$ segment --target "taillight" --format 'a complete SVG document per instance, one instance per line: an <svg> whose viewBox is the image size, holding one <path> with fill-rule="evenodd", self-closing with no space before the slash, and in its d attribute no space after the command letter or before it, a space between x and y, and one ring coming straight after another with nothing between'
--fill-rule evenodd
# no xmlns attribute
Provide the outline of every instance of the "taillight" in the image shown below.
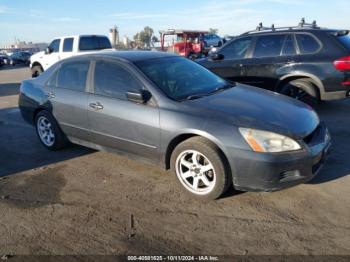
<svg viewBox="0 0 350 262"><path fill-rule="evenodd" d="M348 57L343 57L335 61L334 60L334 65L337 70L342 71L346 71L350 70L350 56L346 56Z"/></svg>

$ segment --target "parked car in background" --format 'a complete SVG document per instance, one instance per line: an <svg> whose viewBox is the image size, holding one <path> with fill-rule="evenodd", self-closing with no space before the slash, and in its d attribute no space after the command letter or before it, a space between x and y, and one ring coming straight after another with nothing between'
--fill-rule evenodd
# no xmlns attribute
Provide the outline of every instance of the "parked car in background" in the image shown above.
<svg viewBox="0 0 350 262"><path fill-rule="evenodd" d="M23 51L19 51L13 53L5 59L5 64L14 66L18 64L20 64L28 66L30 63L30 58L32 54L28 52Z"/></svg>
<svg viewBox="0 0 350 262"><path fill-rule="evenodd" d="M66 146L68 141L97 149L121 153L158 164L166 169L171 169L182 188L200 198L209 199L218 198L233 184L236 189L252 191L272 191L295 185L309 180L315 176L323 166L330 144L330 139L327 129L310 107L293 99L257 88L231 83L219 77L191 60L173 54L162 52L124 52L103 52L70 58L59 62L51 67L38 78L24 81L21 85L19 99L19 108L24 119L34 125L41 143L50 150L57 150Z"/></svg>
<svg viewBox="0 0 350 262"><path fill-rule="evenodd" d="M260 26L256 30L248 32L235 38L216 51L211 53L208 58L197 61L220 76L229 80L256 86L284 94L303 101L318 100L329 100L345 98L350 96L350 38L348 30L340 30L319 28L315 23L307 25L304 20L298 26L294 27L275 28L275 27L268 28Z"/></svg>
<svg viewBox="0 0 350 262"><path fill-rule="evenodd" d="M222 46L225 42L225 40L217 35L215 34L205 34L203 37L202 41L204 42L204 46L207 48L214 47L218 47Z"/></svg>
<svg viewBox="0 0 350 262"><path fill-rule="evenodd" d="M34 54L30 59L30 65L32 73L32 77L36 77L60 60L81 54L85 54L85 53L98 50L111 49L112 47L110 41L107 36L97 35L78 35L74 36L59 37L53 40L50 44L45 51Z"/></svg>
<svg viewBox="0 0 350 262"><path fill-rule="evenodd" d="M8 58L9 57L5 54L0 54L0 67L1 67L6 64L5 62Z"/></svg>

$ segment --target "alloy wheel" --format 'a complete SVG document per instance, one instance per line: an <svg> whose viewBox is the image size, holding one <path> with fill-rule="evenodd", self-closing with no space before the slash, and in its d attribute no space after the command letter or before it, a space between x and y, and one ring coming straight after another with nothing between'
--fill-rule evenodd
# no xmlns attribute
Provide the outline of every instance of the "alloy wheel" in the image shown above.
<svg viewBox="0 0 350 262"><path fill-rule="evenodd" d="M216 181L216 176L215 172L214 167L208 158L203 154L195 150L187 150L178 155L176 162L176 174L179 180L184 187L191 192L198 195L204 195L210 193L213 189L215 185Z"/></svg>
<svg viewBox="0 0 350 262"><path fill-rule="evenodd" d="M42 116L40 116L37 121L37 130L40 138L44 145L48 146L49 147L53 146L55 142L55 137L52 124L50 122L46 117Z"/></svg>

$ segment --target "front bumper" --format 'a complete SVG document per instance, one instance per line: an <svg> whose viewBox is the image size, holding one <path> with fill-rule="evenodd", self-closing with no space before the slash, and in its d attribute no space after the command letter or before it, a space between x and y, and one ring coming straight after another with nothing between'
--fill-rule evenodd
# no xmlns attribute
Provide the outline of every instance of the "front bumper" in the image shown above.
<svg viewBox="0 0 350 262"><path fill-rule="evenodd" d="M233 182L234 186L237 190L248 191L275 191L307 182L316 176L322 168L329 154L329 149L331 145L330 139L327 128L322 126L318 135L312 141L308 141L309 145L305 143L304 150L294 152L273 154L267 153L257 153L252 151L240 150L232 150L232 156L230 163L232 168Z"/></svg>

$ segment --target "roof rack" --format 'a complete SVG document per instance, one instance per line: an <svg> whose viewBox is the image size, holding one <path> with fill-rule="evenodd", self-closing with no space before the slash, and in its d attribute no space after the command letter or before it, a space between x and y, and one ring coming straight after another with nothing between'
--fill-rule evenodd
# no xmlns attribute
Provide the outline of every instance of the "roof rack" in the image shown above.
<svg viewBox="0 0 350 262"><path fill-rule="evenodd" d="M267 27L263 26L263 23L259 23L259 24L255 30L253 30L246 32L240 35L248 35L248 34L260 32L265 31L269 31L273 32L279 30L294 30L303 28L320 29L317 24L315 20L311 23L306 23L304 18L303 17L297 26L281 27L275 27L275 25L273 23L271 27Z"/></svg>

